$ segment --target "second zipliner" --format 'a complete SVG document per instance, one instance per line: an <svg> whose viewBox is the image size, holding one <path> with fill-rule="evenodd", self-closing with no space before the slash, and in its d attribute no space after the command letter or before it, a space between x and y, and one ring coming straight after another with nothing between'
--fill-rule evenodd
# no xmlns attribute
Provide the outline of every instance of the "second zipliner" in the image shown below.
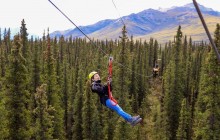
<svg viewBox="0 0 220 140"><path fill-rule="evenodd" d="M107 84L102 84L98 72L94 71L89 74L89 79L91 82L91 88L92 92L93 92L97 93L100 98L100 103L114 111L120 116L124 119L130 124L133 126L134 126L142 121L142 119L139 115L137 116L133 116L133 117L129 114L124 111L118 104L116 100L113 98L112 93L112 83L111 85L112 79L112 63L113 59L112 57L109 58L108 73L109 71L108 80Z"/></svg>

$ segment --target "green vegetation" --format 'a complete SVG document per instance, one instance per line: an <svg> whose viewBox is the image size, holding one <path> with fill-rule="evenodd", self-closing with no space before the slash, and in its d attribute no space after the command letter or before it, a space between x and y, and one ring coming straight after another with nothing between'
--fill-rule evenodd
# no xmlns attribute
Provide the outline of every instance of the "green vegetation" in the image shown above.
<svg viewBox="0 0 220 140"><path fill-rule="evenodd" d="M67 139L106 140L143 140L147 139L158 140L175 140L220 139L220 66L214 52L211 47L202 42L198 45L193 43L193 38L185 36L180 26L176 29L176 33L171 41L166 43L165 47L161 47L159 42L155 39L145 40L134 40L133 37L128 37L125 26L123 27L119 40L95 40L94 42L97 46L86 40L81 38L65 38L62 36L58 38L50 38L48 28L47 35L43 34L43 38L35 38L27 39L28 33L24 19L21 23L20 33L10 40L10 30L0 30L3 35L0 39L0 139L21 140L35 139L38 140L47 140L56 139L63 140ZM94 70L99 72L104 83L108 76L107 64L109 55L114 56L113 67L113 94L122 108L127 112L133 115L140 114L143 119L142 124L132 127L115 113L100 104L99 99L96 94L92 93L90 89L90 84L88 80L88 74ZM218 24L214 33L215 43L220 51L220 25ZM160 71L157 77L152 77L152 70L157 62L159 65Z"/></svg>

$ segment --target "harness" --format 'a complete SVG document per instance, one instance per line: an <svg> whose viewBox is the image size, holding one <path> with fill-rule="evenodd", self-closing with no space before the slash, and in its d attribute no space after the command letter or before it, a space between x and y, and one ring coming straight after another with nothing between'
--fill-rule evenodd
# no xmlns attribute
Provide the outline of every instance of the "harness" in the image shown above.
<svg viewBox="0 0 220 140"><path fill-rule="evenodd" d="M113 102L112 105L114 105L114 106L118 104L117 102L112 95L110 83L112 79L112 67L113 57L109 57L108 70L108 80L107 78L108 82L108 91L109 99Z"/></svg>

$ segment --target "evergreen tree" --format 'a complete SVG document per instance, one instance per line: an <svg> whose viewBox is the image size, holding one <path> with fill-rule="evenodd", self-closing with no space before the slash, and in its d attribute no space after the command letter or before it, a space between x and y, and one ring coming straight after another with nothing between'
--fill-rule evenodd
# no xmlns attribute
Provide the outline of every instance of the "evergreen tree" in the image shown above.
<svg viewBox="0 0 220 140"><path fill-rule="evenodd" d="M29 51L28 44L28 38L27 40L28 35L26 25L24 19L21 21L20 33L22 40L22 46L23 44L22 50L22 54L25 59L27 59Z"/></svg>
<svg viewBox="0 0 220 140"><path fill-rule="evenodd" d="M56 60L56 79L58 86L62 85L62 81L63 75L62 76L63 64L62 66L63 60L63 52L62 53L59 51L63 51L63 47L64 38L61 37L60 40L61 44L60 42L61 45L59 49L57 51L57 43L55 39L54 44L54 53L55 51L54 57ZM56 51L58 52L55 52Z"/></svg>
<svg viewBox="0 0 220 140"><path fill-rule="evenodd" d="M119 59L119 63L122 65L124 65L120 67L118 71L118 78L117 80L120 84L120 86L116 88L118 88L118 94L121 94L119 101L120 101L120 105L121 103L123 108L124 106L122 105L126 105L127 100L126 102L127 94L126 96L127 90L127 81L126 68L124 67L123 66L127 66L128 62L128 58L126 50L126 45L127 37L126 32L127 34L126 28L124 25L122 29L122 34L120 46L121 48Z"/></svg>
<svg viewBox="0 0 220 140"><path fill-rule="evenodd" d="M111 110L107 109L103 110L105 111L103 119L105 120L103 121L104 127L104 131L103 133L105 134L104 137L105 140L113 140L115 132L114 129L115 131L115 124L117 123L117 119L119 119L115 116L115 112ZM100 122L96 122L98 125L99 123L99 129L102 129L103 126L102 125ZM101 130L100 132L102 132ZM98 133L98 130L97 131Z"/></svg>
<svg viewBox="0 0 220 140"><path fill-rule="evenodd" d="M153 53L154 55L153 50L153 46L154 42L153 38L150 38L149 47L149 60L148 58L149 62L149 66L152 67L154 66L153 57Z"/></svg>
<svg viewBox="0 0 220 140"><path fill-rule="evenodd" d="M36 139L40 140L53 139L53 123L54 116L50 114L54 114L55 110L56 111L50 104L48 107L47 100L46 89L46 85L44 84L42 85L36 89L37 91L37 93L35 95L36 104L36 108L35 108L34 112L36 116L36 124L34 130L35 128L35 134Z"/></svg>
<svg viewBox="0 0 220 140"><path fill-rule="evenodd" d="M46 40L45 31L44 31L41 43L40 50L41 53L44 54L41 58L40 62L42 63L41 68L42 74L46 75L45 74L46 72L45 71L45 66L46 68L45 63L45 61L47 56L46 51L47 53L47 47L46 43L47 45Z"/></svg>
<svg viewBox="0 0 220 140"><path fill-rule="evenodd" d="M127 112L129 113L130 109L131 110L128 99L129 95L128 94L128 87L127 89L128 83L128 76L126 73L126 68L124 67L120 67L118 71L117 82L121 83L117 85L120 85L116 88L118 89L116 92L121 95L120 96L119 103L122 108ZM129 125L119 119L117 123L117 124L115 132L114 139L118 139L122 140L129 139L132 137L131 128ZM121 51L120 51L121 53L119 57L119 61L121 65L127 66L128 64L127 60L128 58L126 48L127 35L125 34L127 33L126 28L127 27L123 26L122 31L121 43L120 42Z"/></svg>
<svg viewBox="0 0 220 140"><path fill-rule="evenodd" d="M138 107L141 107L142 102L145 97L146 92L145 87L146 89L144 81L144 76L141 75L144 75L143 68L143 53L141 52L144 52L143 48L139 45L138 49L138 53L137 54L139 58L138 57L136 64L137 62L138 67L136 76L138 76L138 78L136 78L137 85L138 101ZM132 80L134 80L133 78ZM138 74L140 75L137 75ZM137 110L136 111L137 113Z"/></svg>
<svg viewBox="0 0 220 140"><path fill-rule="evenodd" d="M30 116L29 105L30 93L26 90L27 82L27 70L25 66L25 60L22 55L21 53L22 45L20 37L17 34L14 38L12 52L10 60L9 73L8 72L6 83L7 81L7 91L6 89L7 100L6 105L7 103L8 117L8 122L9 135L8 139L29 139L31 135L30 130Z"/></svg>
<svg viewBox="0 0 220 140"><path fill-rule="evenodd" d="M31 93L31 102L30 107L31 105L31 110L35 109L37 107L36 98L35 100L35 96L34 92L35 93L38 86L40 86L41 81L40 74L40 70L39 53L39 42L38 44L36 39L33 45L34 47L34 54L31 66L31 72L30 77L31 75L30 81L31 79L31 84L30 82L31 87L29 87L29 89ZM31 112L31 121L32 127L36 127L34 126L32 125L35 125L36 121L36 114L33 112ZM32 138L36 138L35 134Z"/></svg>
<svg viewBox="0 0 220 140"><path fill-rule="evenodd" d="M3 97L4 97L3 94L2 90L1 92L0 90L0 113L1 111L0 116L0 121L1 119L0 128L0 139L7 139L9 131L8 130L7 126L8 122L7 117L7 112L5 102L6 102Z"/></svg>
<svg viewBox="0 0 220 140"><path fill-rule="evenodd" d="M104 138L102 134L103 129L103 125L100 120L101 119L103 118L100 118L100 115L96 115L100 113L100 110L99 112L98 107L95 107L93 111L92 117L93 119L91 129L91 140L95 139L99 140L103 140ZM111 133L108 133L109 136L110 134L109 138L111 140L111 139L113 136L112 137ZM95 102L96 104L98 103L96 102Z"/></svg>
<svg viewBox="0 0 220 140"><path fill-rule="evenodd" d="M132 61L131 69L133 72L131 73L130 80L131 82L129 84L129 91L130 97L128 97L132 99L132 108L133 112L137 113L138 109L138 98L137 87L137 83L135 77L136 76L135 73L136 69L135 68L135 60L134 55Z"/></svg>
<svg viewBox="0 0 220 140"><path fill-rule="evenodd" d="M65 56L64 63L64 69L63 73L64 71L63 76L64 74L63 79L64 80L63 83L62 90L63 96L64 112L64 126L66 134L66 138L68 138L68 132L72 131L71 130L70 131L68 125L69 115L68 117L69 111L69 97L70 93L69 86L70 82L69 84L69 76L68 78L69 73L67 61Z"/></svg>
<svg viewBox="0 0 220 140"><path fill-rule="evenodd" d="M220 51L220 24L218 24L216 25L215 36L215 40L214 41L217 47L218 51Z"/></svg>
<svg viewBox="0 0 220 140"><path fill-rule="evenodd" d="M130 52L133 52L134 51L134 47L133 36L131 36L130 47Z"/></svg>
<svg viewBox="0 0 220 140"><path fill-rule="evenodd" d="M37 40L35 40L34 47L34 54L33 58L34 56L32 63L33 63L32 70L32 83L31 81L32 85L32 90L30 91L35 92L36 92L37 87L40 86L41 81L40 74L41 74L40 71L40 67L39 52L39 43L38 45Z"/></svg>
<svg viewBox="0 0 220 140"><path fill-rule="evenodd" d="M174 57L170 62L169 66L171 67L167 69L165 77L165 105L167 121L168 133L169 131L168 137L169 139L173 139L174 140L178 138L176 136L179 123L179 117L181 106L181 100L183 96L182 75L183 73L181 72L180 55L182 37L181 26L179 26L176 37L176 40L175 45L173 49L174 53Z"/></svg>
<svg viewBox="0 0 220 140"><path fill-rule="evenodd" d="M7 139L9 131L8 133L7 123L8 124L7 114L8 112L6 108L6 102L5 95L4 91L6 90L4 85L5 81L6 80L2 77L0 77L0 113L1 111L0 116L0 121L1 119L0 128L0 139Z"/></svg>
<svg viewBox="0 0 220 140"><path fill-rule="evenodd" d="M1 71L0 72L1 74L0 75L1 77L5 77L6 71L6 64L5 51L5 45L1 45L0 48L0 65Z"/></svg>
<svg viewBox="0 0 220 140"><path fill-rule="evenodd" d="M79 70L79 75L77 79L77 91L76 96L74 100L74 112L73 116L74 122L73 127L72 131L73 129L73 138L77 140L82 140L83 138L83 134L82 130L83 132L82 125L82 109L83 105L82 98L83 90L83 86L82 81L83 83L82 74L83 76L82 71L83 70Z"/></svg>
<svg viewBox="0 0 220 140"><path fill-rule="evenodd" d="M83 95L83 101L82 116L83 120L82 124L83 132L83 139L87 139L85 140L92 139L104 139L102 138L101 137L102 127L99 121L99 117L98 112L96 105L99 104L94 101L94 93L91 93L90 86L90 82L88 81L86 86L85 91Z"/></svg>
<svg viewBox="0 0 220 140"><path fill-rule="evenodd" d="M78 59L77 59L73 61L75 61L74 67L73 68L75 69L71 69L72 72L71 77L71 87L70 91L71 89L70 98L70 107L69 111L70 109L69 113L70 111L69 120L69 127L68 125L69 129L68 127L69 131L71 128L71 130L72 131L68 132L69 137L68 135L69 139L72 139L73 133L72 128L74 121L73 115L75 110L74 102L76 94L78 89L77 85L77 81L79 68Z"/></svg>
<svg viewBox="0 0 220 140"><path fill-rule="evenodd" d="M4 56L6 65L7 64L9 63L9 59L10 51L9 47L10 45L10 40L9 35L10 37L10 32L7 31L5 27L4 33L4 37L2 45L3 43L3 48L4 54L3 52Z"/></svg>
<svg viewBox="0 0 220 140"><path fill-rule="evenodd" d="M9 27L8 29L5 37L5 41L3 42L5 42L7 55L9 55L11 51L11 39L10 41L11 37L11 32Z"/></svg>
<svg viewBox="0 0 220 140"><path fill-rule="evenodd" d="M61 98L58 93L60 90L57 85L56 82L55 78L54 59L50 43L49 31L48 30L47 41L47 50L45 53L46 64L44 65L46 66L45 71L44 83L48 84L47 85L47 92L46 90L48 101L48 105L50 105L54 107L56 111L53 115L54 115L54 126L53 138L62 139L63 139L64 135L63 118L63 110L61 107Z"/></svg>
<svg viewBox="0 0 220 140"><path fill-rule="evenodd" d="M91 132L92 118L93 120L92 116L94 108L91 107L95 107L93 105L91 94L90 86L90 82L88 80L85 91L83 95L83 102L84 100L83 105L82 111L83 125L82 123L83 131L83 139L89 139L91 135Z"/></svg>
<svg viewBox="0 0 220 140"><path fill-rule="evenodd" d="M155 67L156 62L157 63L159 62L157 61L158 59L158 46L159 48L157 40L155 40L154 45L153 58L153 64Z"/></svg>
<svg viewBox="0 0 220 140"><path fill-rule="evenodd" d="M200 84L199 87L199 91L198 100L196 104L196 121L194 130L195 132L195 138L198 139L202 139L206 140L211 139L220 139L220 114L219 110L220 106L220 78L219 80L220 72L220 67L217 60L217 56L215 54L213 49L208 53L208 57L206 58L204 63L202 67L201 78ZM220 27L218 23L215 33L215 43L217 46L219 50L220 47Z"/></svg>
<svg viewBox="0 0 220 140"><path fill-rule="evenodd" d="M191 122L190 119L190 111L187 101L186 97L184 100L183 98L182 105L182 106L180 114L180 120L177 134L177 138L181 140L189 140L193 138L191 137L189 137L189 123Z"/></svg>

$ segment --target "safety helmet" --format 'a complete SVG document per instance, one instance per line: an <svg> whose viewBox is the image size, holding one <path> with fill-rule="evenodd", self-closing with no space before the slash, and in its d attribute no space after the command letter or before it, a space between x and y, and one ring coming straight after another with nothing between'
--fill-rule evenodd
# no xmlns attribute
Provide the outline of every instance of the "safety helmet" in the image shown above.
<svg viewBox="0 0 220 140"><path fill-rule="evenodd" d="M89 76L90 81L91 79L94 75L98 73L99 72L94 71L90 73Z"/></svg>

